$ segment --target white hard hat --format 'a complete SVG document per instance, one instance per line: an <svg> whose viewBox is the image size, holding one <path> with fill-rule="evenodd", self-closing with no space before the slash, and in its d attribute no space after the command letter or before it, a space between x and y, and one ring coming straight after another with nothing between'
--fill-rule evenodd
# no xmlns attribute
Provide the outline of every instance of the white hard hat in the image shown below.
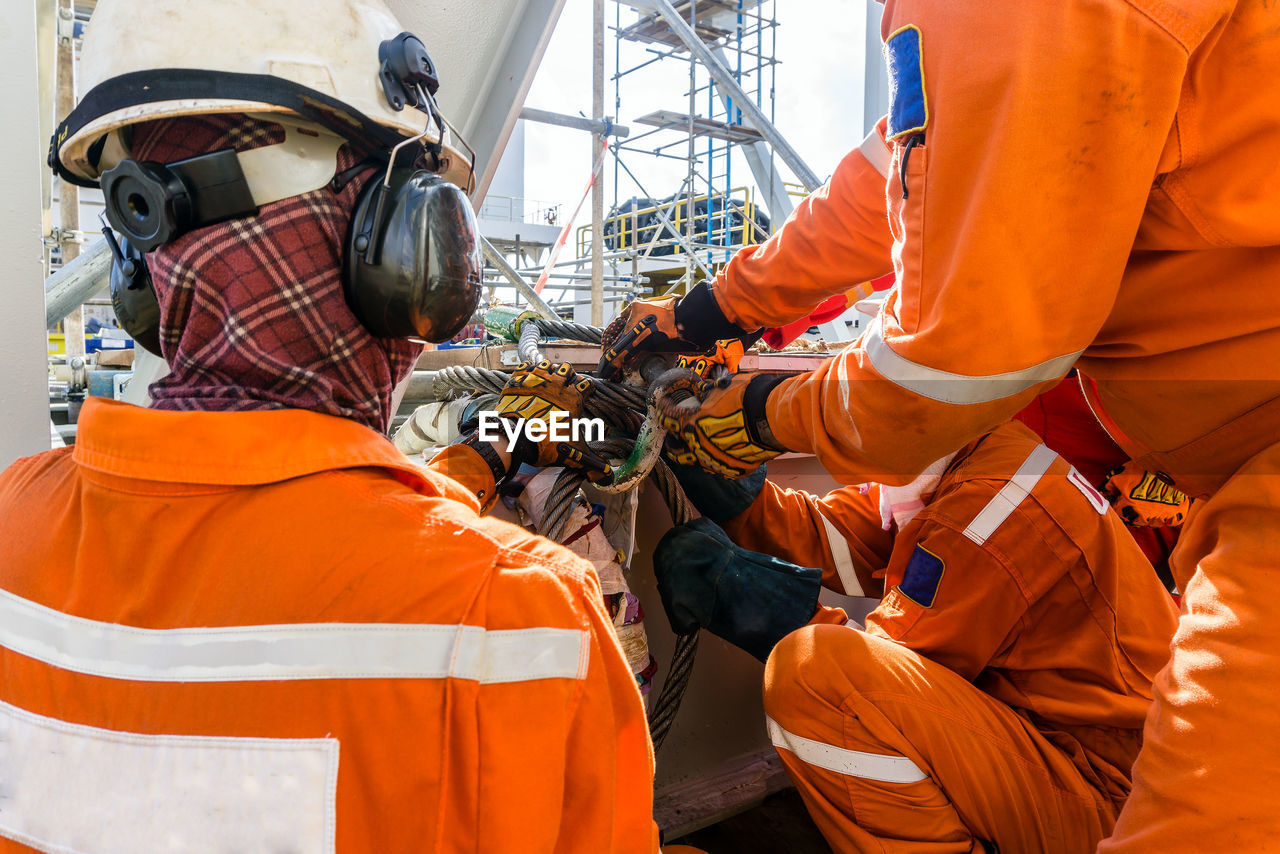
<svg viewBox="0 0 1280 854"><path fill-rule="evenodd" d="M118 132L136 123L188 115L219 113L294 114L313 127L374 150L386 150L407 137L419 137L428 145L441 144L438 163L444 177L468 191L472 163L451 134L444 134L428 111L438 112L424 84L400 87L392 71L404 52L400 25L382 0L183 0L100 0L92 15L82 52L80 74L85 94L75 111L59 126L51 144L49 163L64 179L83 185L95 185L102 171L128 151ZM435 69L410 54L415 69L434 79Z"/></svg>

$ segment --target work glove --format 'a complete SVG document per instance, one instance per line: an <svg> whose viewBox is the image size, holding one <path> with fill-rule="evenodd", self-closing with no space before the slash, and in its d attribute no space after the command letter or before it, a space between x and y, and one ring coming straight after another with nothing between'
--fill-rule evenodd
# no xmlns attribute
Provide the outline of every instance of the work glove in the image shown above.
<svg viewBox="0 0 1280 854"><path fill-rule="evenodd" d="M1189 512L1191 501L1188 495L1177 489L1167 475L1159 472L1131 471L1127 466L1110 473L1102 489L1103 493L1123 520L1129 525L1135 527L1160 527L1181 525Z"/></svg>
<svg viewBox="0 0 1280 854"><path fill-rule="evenodd" d="M537 467L560 466L583 470L591 481L612 479L613 469L606 461L591 451L583 441L557 440L551 435L545 435L536 441L530 437L532 421L554 429L557 422L562 423L564 432L570 434L570 420L582 414L584 402L595 391L590 379L578 376L569 364L554 365L545 360L535 365L523 362L510 377L499 398L495 410L503 419L521 424L520 435L512 452L512 472L524 462ZM555 413L565 413L554 420Z"/></svg>
<svg viewBox="0 0 1280 854"><path fill-rule="evenodd" d="M738 374L716 380L701 380L691 372L687 372L688 379L671 383L656 399L661 423L674 442L682 443L683 450L668 451L668 456L678 463L694 463L709 472L730 478L741 478L786 449L777 443L767 423L765 406L769 392L787 377L777 374Z"/></svg>
<svg viewBox="0 0 1280 854"><path fill-rule="evenodd" d="M701 518L670 530L658 544L652 559L659 592L672 629L679 634L690 634L703 627L764 662L775 645L787 634L807 624L817 611L823 571L817 568L808 568L736 546L724 531L708 518Z"/></svg>
<svg viewBox="0 0 1280 854"><path fill-rule="evenodd" d="M685 296L634 300L605 329L602 340L602 354L597 373L603 379L609 379L619 372L630 368L641 353L674 353L697 354L709 350L719 339L739 339L748 347L758 339L763 330L745 330L728 320L716 302L709 284L704 281L692 288Z"/></svg>

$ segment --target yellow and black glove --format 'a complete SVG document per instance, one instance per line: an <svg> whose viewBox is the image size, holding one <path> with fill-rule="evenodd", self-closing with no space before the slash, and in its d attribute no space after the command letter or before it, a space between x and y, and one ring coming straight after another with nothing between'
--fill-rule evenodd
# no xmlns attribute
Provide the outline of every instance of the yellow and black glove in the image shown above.
<svg viewBox="0 0 1280 854"><path fill-rule="evenodd" d="M504 420L523 423L512 456L512 472L523 462L539 467L562 466L584 470L590 480L596 481L613 477L613 469L608 463L590 450L583 441L563 440L556 438L557 423L571 437L571 420L581 416L584 402L595 390L588 377L579 377L569 364L554 365L545 360L535 366L523 362L513 374L501 394L495 410ZM542 427L534 428L533 423L539 423Z"/></svg>
<svg viewBox="0 0 1280 854"><path fill-rule="evenodd" d="M731 478L742 478L785 450L774 438L764 413L768 394L787 377L777 374L735 375L712 381L699 379L691 370L684 379L664 388L656 403L661 416L661 422L669 435L683 444L685 451L668 449L668 456L680 463L693 463L709 472Z"/></svg>
<svg viewBox="0 0 1280 854"><path fill-rule="evenodd" d="M1177 489L1167 475L1159 472L1131 471L1127 466L1110 473L1102 491L1117 512L1128 525L1135 527L1160 527L1181 525L1189 512L1191 501L1188 495Z"/></svg>
<svg viewBox="0 0 1280 854"><path fill-rule="evenodd" d="M717 304L708 283L704 281L693 287L685 296L635 300L604 330L599 374L602 379L610 379L618 372L630 368L640 353L673 353L696 354L707 352L719 339L738 339L748 347L758 339L764 330L748 331L729 321Z"/></svg>

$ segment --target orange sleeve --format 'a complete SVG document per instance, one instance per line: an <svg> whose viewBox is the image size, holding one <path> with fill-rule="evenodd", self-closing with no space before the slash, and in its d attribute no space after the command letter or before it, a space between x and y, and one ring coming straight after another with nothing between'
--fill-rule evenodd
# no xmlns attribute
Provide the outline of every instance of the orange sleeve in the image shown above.
<svg viewBox="0 0 1280 854"><path fill-rule="evenodd" d="M591 637L590 664L569 736L561 836L554 850L558 852L606 851L659 851L659 831L652 817L654 758L643 701L604 608L598 583L591 573L582 603L587 615Z"/></svg>
<svg viewBox="0 0 1280 854"><path fill-rule="evenodd" d="M742 249L716 277L712 287L716 302L729 319L745 329L780 326L805 316L827 297L843 293L891 272L890 250L891 240L885 206L885 174L890 156L878 127L859 148L845 156L828 182L803 200L776 233L761 245Z"/></svg>
<svg viewBox="0 0 1280 854"><path fill-rule="evenodd" d="M497 492L492 471L487 463L473 448L459 444L453 444L445 447L427 463L426 468L431 472L445 476L461 486L478 500L482 512L487 512L497 498Z"/></svg>
<svg viewBox="0 0 1280 854"><path fill-rule="evenodd" d="M876 491L863 495L856 487L837 490L822 498L803 491L786 489L767 480L760 494L746 510L723 526L734 542L744 548L784 559L802 566L822 568L823 586L846 595L880 597L883 587L881 580L874 575L887 565L893 545L893 536L881 528Z"/></svg>
<svg viewBox="0 0 1280 854"><path fill-rule="evenodd" d="M967 539L962 533L928 521L921 526L914 547L897 550L885 576L886 593L879 606L865 619L866 631L893 640L971 680L977 676L1012 641L1030 604L1028 594L1010 568L991 552Z"/></svg>
<svg viewBox="0 0 1280 854"><path fill-rule="evenodd" d="M887 191L896 285L880 314L858 341L814 372L786 381L768 398L769 428L785 448L816 453L830 472L844 482L905 482L936 460L1005 420L1065 374L1095 338L1111 310L1153 182L1176 165L1177 155L1165 156L1188 63L1188 49L1167 29L1165 17L1142 13L1138 6L1169 7L1156 2L956 3L946 0L888 0L882 26L888 56L899 58L899 92L910 88L918 67L918 114L905 99L891 105L919 123L886 127L893 152ZM918 35L919 58L905 49Z"/></svg>

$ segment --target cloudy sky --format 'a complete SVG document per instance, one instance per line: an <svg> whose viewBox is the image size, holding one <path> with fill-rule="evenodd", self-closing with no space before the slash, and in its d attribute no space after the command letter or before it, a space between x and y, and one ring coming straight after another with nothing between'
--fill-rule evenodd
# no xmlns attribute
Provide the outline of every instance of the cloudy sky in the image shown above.
<svg viewBox="0 0 1280 854"><path fill-rule="evenodd" d="M843 155L863 137L863 82L866 0L775 0L779 28L777 32L776 124L817 175L826 178ZM534 82L526 105L568 114L591 114L591 0L569 0ZM526 153L526 198L563 205L564 215L571 212L581 194L590 170L590 138L582 132L528 123ZM658 108L688 113L688 64L672 57L623 79L619 122L631 125L634 135L643 129L631 120ZM685 174L684 164L632 153L625 160L655 198L675 192ZM612 111L615 40L606 32L606 114ZM644 56L643 47L625 42L622 67L637 64ZM606 163L606 208L613 203L613 164ZM744 160L734 163L735 185L748 174ZM616 3L606 3L606 25L613 25ZM634 20L634 12L622 7L623 25ZM623 199L635 193L631 185L622 186Z"/></svg>

